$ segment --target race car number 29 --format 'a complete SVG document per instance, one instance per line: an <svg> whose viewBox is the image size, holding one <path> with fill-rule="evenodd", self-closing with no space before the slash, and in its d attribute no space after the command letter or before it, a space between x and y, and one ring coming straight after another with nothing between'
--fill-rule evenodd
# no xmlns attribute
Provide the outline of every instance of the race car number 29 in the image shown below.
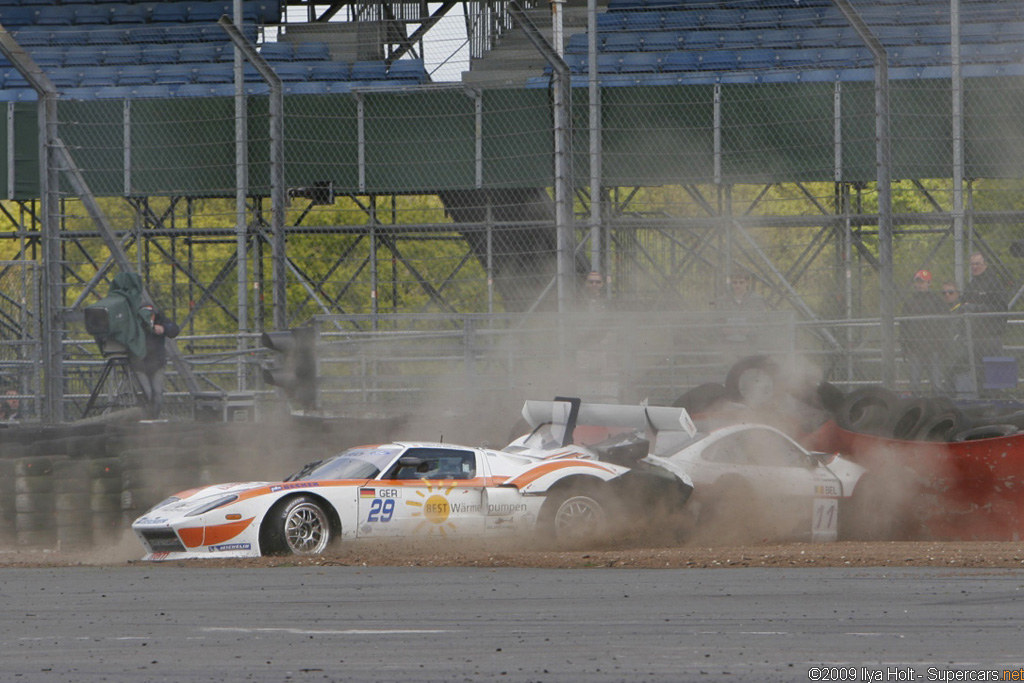
<svg viewBox="0 0 1024 683"><path fill-rule="evenodd" d="M376 498L371 502L369 513L367 518L367 522L379 522L386 523L392 520L395 507L395 499L391 498L384 499Z"/></svg>

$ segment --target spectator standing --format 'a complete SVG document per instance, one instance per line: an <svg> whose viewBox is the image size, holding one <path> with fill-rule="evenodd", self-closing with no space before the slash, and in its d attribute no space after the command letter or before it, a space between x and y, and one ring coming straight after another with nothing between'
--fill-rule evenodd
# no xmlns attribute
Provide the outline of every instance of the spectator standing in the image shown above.
<svg viewBox="0 0 1024 683"><path fill-rule="evenodd" d="M18 397L18 391L14 389L9 389L5 391L3 401L0 405L0 420L11 422L17 421L21 419L20 404L20 400Z"/></svg>
<svg viewBox="0 0 1024 683"><path fill-rule="evenodd" d="M1005 288L994 271L990 269L984 256L979 251L971 254L969 264L971 278L961 294L960 312L971 314L989 314L997 312L1006 313L1008 306L1008 296ZM983 357L1001 356L1003 348L1002 339L1007 323L1006 315L995 316L989 315L984 317L968 317L966 321L967 341L971 350L969 357L972 362L978 388L981 386L984 375Z"/></svg>
<svg viewBox="0 0 1024 683"><path fill-rule="evenodd" d="M167 360L166 339L176 338L180 331L178 325L151 305L143 305L140 310L142 317L150 322L145 330L146 352L144 357L131 356L130 363L138 378L148 402L149 419L156 419L160 416Z"/></svg>
<svg viewBox="0 0 1024 683"><path fill-rule="evenodd" d="M942 284L941 295L949 313L955 316L950 328L950 337L951 341L945 353L944 360L946 372L946 388L956 396L969 396L974 390L974 384L967 349L965 324L961 312L960 293L954 281L947 281Z"/></svg>
<svg viewBox="0 0 1024 683"><path fill-rule="evenodd" d="M923 269L916 272L913 279L913 290L903 303L901 311L900 334L901 347L908 364L910 391L922 392L922 380L927 376L934 394L944 390L943 356L947 350L950 338L946 332L948 328L941 316L945 316L949 310L939 295L930 289L932 273Z"/></svg>

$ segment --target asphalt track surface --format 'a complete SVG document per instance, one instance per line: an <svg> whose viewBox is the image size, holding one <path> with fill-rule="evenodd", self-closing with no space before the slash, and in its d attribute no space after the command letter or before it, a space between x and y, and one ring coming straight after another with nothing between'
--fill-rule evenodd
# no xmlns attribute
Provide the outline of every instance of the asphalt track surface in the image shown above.
<svg viewBox="0 0 1024 683"><path fill-rule="evenodd" d="M295 566L239 570L172 564L111 567L0 568L0 682L136 682L507 681L623 682L870 680L980 680L968 676L995 672L998 680L1019 680L1024 657L1024 570L909 568L781 569L591 569L455 568Z"/></svg>

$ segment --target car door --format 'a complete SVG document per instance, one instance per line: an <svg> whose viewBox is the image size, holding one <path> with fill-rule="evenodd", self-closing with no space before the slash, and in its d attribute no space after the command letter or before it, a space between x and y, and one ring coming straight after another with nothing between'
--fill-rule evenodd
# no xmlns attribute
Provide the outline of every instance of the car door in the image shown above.
<svg viewBox="0 0 1024 683"><path fill-rule="evenodd" d="M738 475L750 483L760 501L767 506L766 513L797 521L803 534L809 533L813 540L827 540L836 536L837 498L841 491L838 479L797 444L780 433L770 429L754 427L732 433L705 449L703 456L706 464L715 471L716 477L728 474Z"/></svg>
<svg viewBox="0 0 1024 683"><path fill-rule="evenodd" d="M484 478L478 475L481 465L477 451L453 447L424 446L408 448L382 476L361 489L359 496L360 535L380 537L452 537L476 535L484 531L482 500Z"/></svg>

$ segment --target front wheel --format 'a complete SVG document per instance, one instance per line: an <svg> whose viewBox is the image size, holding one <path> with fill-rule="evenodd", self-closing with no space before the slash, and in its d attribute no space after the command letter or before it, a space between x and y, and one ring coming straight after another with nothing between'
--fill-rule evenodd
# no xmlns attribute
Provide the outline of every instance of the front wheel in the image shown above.
<svg viewBox="0 0 1024 683"><path fill-rule="evenodd" d="M601 497L591 491L565 491L552 494L544 506L542 513L552 539L560 545L569 545L595 541L600 539L608 533L609 525L607 505L601 502Z"/></svg>
<svg viewBox="0 0 1024 683"><path fill-rule="evenodd" d="M265 528L266 538L264 549L267 554L315 555L323 552L330 543L332 535L329 518L322 506L309 497L302 496L289 500L277 507L268 515Z"/></svg>

